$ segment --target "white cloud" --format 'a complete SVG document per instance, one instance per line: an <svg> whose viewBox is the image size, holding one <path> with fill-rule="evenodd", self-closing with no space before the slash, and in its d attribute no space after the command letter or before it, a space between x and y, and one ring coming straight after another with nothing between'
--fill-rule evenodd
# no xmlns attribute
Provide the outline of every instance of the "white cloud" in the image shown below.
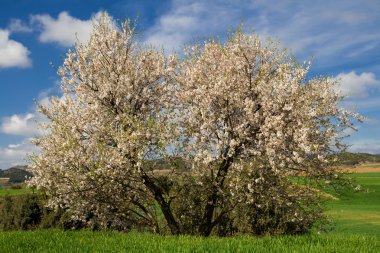
<svg viewBox="0 0 380 253"><path fill-rule="evenodd" d="M9 39L9 31L7 30L0 29L0 68L21 67L23 68L31 66L31 61L29 57L30 52L24 45L19 42Z"/></svg>
<svg viewBox="0 0 380 253"><path fill-rule="evenodd" d="M33 30L32 28L25 24L19 19L11 19L11 20L8 26L8 30L12 33L19 32L25 33L32 32Z"/></svg>
<svg viewBox="0 0 380 253"><path fill-rule="evenodd" d="M0 133L11 135L27 137L31 138L40 136L45 133L38 125L42 123L47 123L48 119L38 111L38 105L49 106L50 102L49 101L50 96L56 93L55 87L41 92L40 93L36 104L30 112L23 114L15 114L11 116L7 117L3 117L0 123Z"/></svg>
<svg viewBox="0 0 380 253"><path fill-rule="evenodd" d="M39 24L41 27L41 33L38 39L42 42L48 43L50 42L57 43L62 46L71 46L75 44L78 40L81 42L86 42L90 37L92 31L93 23L93 18L99 16L100 13L95 14L93 17L88 20L81 20L76 18L69 15L69 13L64 11L60 13L56 19L47 14L41 15L31 15L31 22L34 24Z"/></svg>
<svg viewBox="0 0 380 253"><path fill-rule="evenodd" d="M163 47L168 50L176 49L194 40L206 38L216 33L220 33L224 34L229 25L235 25L236 23L238 11L234 10L240 6L226 2L222 5L204 1L194 1L174 0L169 11L158 18L153 26L147 31L145 41L147 43L159 47Z"/></svg>
<svg viewBox="0 0 380 253"><path fill-rule="evenodd" d="M357 97L364 98L368 96L371 91L376 90L380 90L380 80L375 79L375 74L373 73L364 72L360 74L356 74L356 72L352 71L348 73L342 73L338 74L336 78L340 80L341 84L339 88L342 95L347 96L352 98Z"/></svg>
<svg viewBox="0 0 380 253"><path fill-rule="evenodd" d="M146 33L150 35L147 37L145 42L159 47L163 46L167 49L175 49L179 46L187 42L195 34L193 33L200 29L200 21L199 14L202 10L202 3L191 3L187 5L176 6L167 14L161 16L157 22L157 23Z"/></svg>
<svg viewBox="0 0 380 253"><path fill-rule="evenodd" d="M237 28L242 20L248 31L253 30L263 37L270 36L275 39L280 39L284 46L291 49L300 61L307 60L314 56L314 67L325 69L346 64L359 64L357 59L369 62L374 55L380 56L380 33L376 33L380 24L380 4L375 1L356 1L348 3L344 0L330 1L319 0L311 1L301 1L253 0L249 1L235 0L211 0L207 1L193 0L173 0L170 8L156 19L154 24L146 33L146 42L169 49L178 47L193 40L212 35L225 35L228 28Z"/></svg>
<svg viewBox="0 0 380 253"><path fill-rule="evenodd" d="M274 0L258 0L252 1L255 8L263 17L259 18L252 14L251 23L256 31L280 38L283 43L294 51L298 57L307 58L314 56L317 62L324 67L334 66L336 64L341 64L346 61L356 61L353 59L348 59L358 51L362 54L372 52L376 53L379 46L378 42L380 38L380 34L376 32L380 23L380 19L378 14L380 10L380 4L373 1L348 2L344 0L328 1L321 0L297 2L297 4L293 1L283 1L279 2ZM376 42L376 48L367 46Z"/></svg>
<svg viewBox="0 0 380 253"><path fill-rule="evenodd" d="M12 135L25 136L30 137L37 136L41 134L41 132L38 128L38 124L37 122L39 118L40 117L33 113L28 113L24 115L12 115L11 117L7 117L3 118L2 123L0 127L0 131L3 133Z"/></svg>
<svg viewBox="0 0 380 253"><path fill-rule="evenodd" d="M10 135L21 136L25 138L21 143L11 144L5 147L0 147L0 169L5 169L17 165L22 165L27 163L26 158L29 153L37 153L40 151L38 147L30 143L34 138L43 135L44 131L39 128L39 123L45 123L49 120L45 116L38 112L36 105L31 112L21 115L16 114L12 116L3 118L0 124L0 133L2 133ZM38 97L38 105L50 106L49 98L51 95L56 93L55 87L41 92Z"/></svg>
<svg viewBox="0 0 380 253"><path fill-rule="evenodd" d="M32 139L28 138L17 144L11 144L4 148L0 148L0 169L6 169L12 166L21 165L27 164L27 155L32 153L36 153L39 152L38 148L34 145L30 143Z"/></svg>
<svg viewBox="0 0 380 253"><path fill-rule="evenodd" d="M348 151L352 152L367 153L376 154L380 154L380 140L374 139L362 139L355 141L351 141L350 143L352 146L348 148Z"/></svg>

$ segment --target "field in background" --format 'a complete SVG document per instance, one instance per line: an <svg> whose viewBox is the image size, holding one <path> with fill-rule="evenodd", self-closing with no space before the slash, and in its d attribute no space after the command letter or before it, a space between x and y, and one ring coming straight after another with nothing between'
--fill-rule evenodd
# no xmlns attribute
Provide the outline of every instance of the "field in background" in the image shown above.
<svg viewBox="0 0 380 253"><path fill-rule="evenodd" d="M28 193L32 193L33 191L33 189L27 188L22 184L17 184L15 185L0 185L0 197L3 196L7 195L10 196L23 194Z"/></svg>
<svg viewBox="0 0 380 253"><path fill-rule="evenodd" d="M347 192L340 196L337 196L338 200L332 200L329 204L327 213L331 215L336 224L335 225L334 234L364 234L380 236L380 172L372 173L355 173L348 175L353 178L358 186L359 192Z"/></svg>
<svg viewBox="0 0 380 253"><path fill-rule="evenodd" d="M380 172L380 163L363 163L365 164L360 164L352 167L348 167L344 169L347 170L345 171L358 173L375 172Z"/></svg>

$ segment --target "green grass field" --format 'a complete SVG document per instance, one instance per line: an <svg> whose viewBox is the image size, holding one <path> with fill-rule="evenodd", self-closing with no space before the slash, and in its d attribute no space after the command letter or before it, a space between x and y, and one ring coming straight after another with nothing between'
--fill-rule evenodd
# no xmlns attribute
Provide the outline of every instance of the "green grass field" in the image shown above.
<svg viewBox="0 0 380 253"><path fill-rule="evenodd" d="M380 252L380 173L358 173L349 175L355 178L357 183L365 189L360 192L351 192L338 196L339 200L333 200L329 203L327 212L335 221L335 228L332 232L320 234L315 232L309 235L299 236L255 237L246 236L229 238L205 238L186 236L164 236L136 233L76 231L47 230L0 232L0 252L122 252L265 252L356 252Z"/></svg>
<svg viewBox="0 0 380 253"><path fill-rule="evenodd" d="M33 190L29 188L13 189L9 186L6 186L0 185L0 197L6 195L12 196L15 195L23 194L28 193L32 193L33 191Z"/></svg>
<svg viewBox="0 0 380 253"><path fill-rule="evenodd" d="M78 232L72 231L65 232L57 230L37 230L39 231L21 232L6 232L0 233L0 246L1 252L111 252L142 252L146 253L171 252L248 252L275 253L306 252L310 253L317 252L353 252L357 253L362 252L377 252L380 247L380 238L373 236L351 235L323 235L266 237L258 238L246 236L242 237L226 238L205 238L186 236L163 236L133 233L126 234L114 232L98 232L82 231Z"/></svg>
<svg viewBox="0 0 380 253"><path fill-rule="evenodd" d="M335 234L363 234L380 236L380 173L354 173L354 174L349 175L355 179L357 183L363 187L363 190L359 192L348 192L341 196L338 196L338 200L331 201L328 206L329 210L327 212L336 221L336 226L333 232Z"/></svg>

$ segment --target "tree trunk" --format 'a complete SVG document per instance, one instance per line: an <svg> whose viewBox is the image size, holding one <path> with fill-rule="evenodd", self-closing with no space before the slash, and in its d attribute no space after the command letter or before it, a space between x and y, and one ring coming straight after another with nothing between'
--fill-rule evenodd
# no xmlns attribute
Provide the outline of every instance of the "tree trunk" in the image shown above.
<svg viewBox="0 0 380 253"><path fill-rule="evenodd" d="M214 182L213 182L211 194L208 196L206 205L203 217L203 223L200 225L199 230L200 235L206 237L210 235L214 226L218 224L214 222L213 223L213 218L218 199L219 199L219 194L218 192L220 187L222 187L229 168L233 160L233 158L229 157L225 159L224 159L220 166L216 177Z"/></svg>
<svg viewBox="0 0 380 253"><path fill-rule="evenodd" d="M177 235L180 234L180 228L172 212L169 204L165 199L163 196L163 192L161 188L157 185L155 183L149 176L145 174L142 178L143 178L145 186L151 191L154 196L155 200L157 201L160 206L168 225L173 235Z"/></svg>

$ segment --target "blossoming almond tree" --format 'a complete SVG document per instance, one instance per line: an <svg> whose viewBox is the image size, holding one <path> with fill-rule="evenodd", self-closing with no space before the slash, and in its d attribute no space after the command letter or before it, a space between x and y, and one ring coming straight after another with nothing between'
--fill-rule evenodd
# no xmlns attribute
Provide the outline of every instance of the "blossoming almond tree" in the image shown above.
<svg viewBox="0 0 380 253"><path fill-rule="evenodd" d="M329 155L341 147L338 139L340 130L351 126L351 113L338 108L341 97L334 91L335 81L328 78L307 79L308 65L300 65L285 51L279 49L277 44L270 42L263 44L258 37L235 32L225 44L213 40L189 49L181 63L176 56L167 56L163 53L137 43L134 36L135 30L126 22L119 28L108 15L104 14L95 28L88 44L79 44L69 52L59 72L63 94L62 98L52 98L49 106L41 106L41 112L49 118L46 135L35 141L42 153L31 157L31 167L34 177L30 182L46 192L51 206L65 208L78 219L89 223L94 222L103 227L127 230L133 228L151 228L157 232L163 229L161 216L172 234L186 233L207 236L213 233L222 235L244 232L259 234L268 233L295 233L307 231L320 217L320 211L315 205L318 201L318 192L313 188L292 183L288 176L307 178L335 178ZM150 165L162 160L169 170L159 172ZM171 166L173 156L179 169Z"/></svg>
<svg viewBox="0 0 380 253"><path fill-rule="evenodd" d="M163 105L167 103L166 96L169 81L175 70L176 57L169 58L153 49L141 47L135 40L134 29L127 20L121 27L116 27L111 18L105 14L94 28L90 41L84 45L80 44L69 52L59 72L63 94L62 98L52 98L48 107L41 106L41 112L51 120L47 127L48 134L35 142L43 151L38 155L31 158L34 177L31 183L45 190L50 197L50 205L55 206L60 205L69 209L78 219L85 221L97 216L102 226L107 227L110 220L117 228L126 229L141 224L157 227L156 210L154 200L158 203L168 221L174 219L160 189L142 167L142 161L151 155L160 154L160 148L167 145L166 141L173 131L167 127ZM178 233L176 228L169 222L173 233Z"/></svg>
<svg viewBox="0 0 380 253"><path fill-rule="evenodd" d="M193 165L193 171L209 185L198 233L207 236L223 217L243 203L253 203L252 209L257 209L264 204L256 200L264 195L264 202L267 208L270 202L277 198L279 206L284 206L279 202L287 202L286 209L291 210L292 201L285 199L291 195L298 195L298 201L309 202L317 197L309 187L297 188L287 183L289 176L300 176L308 178L331 178L337 173L332 167L331 155L342 147L339 136L341 130L352 125L350 117L351 113L339 108L339 102L342 98L335 91L336 81L330 78L321 77L307 80L309 65L300 65L284 50L279 49L277 44L270 41L263 43L257 36L244 34L238 30L225 44L213 40L188 49L178 80L177 98L184 113L181 122L184 130L184 135L188 137L186 155ZM267 195L270 185L278 183L278 189ZM293 217L297 218L297 214L293 212ZM291 192L285 192L291 187Z"/></svg>

